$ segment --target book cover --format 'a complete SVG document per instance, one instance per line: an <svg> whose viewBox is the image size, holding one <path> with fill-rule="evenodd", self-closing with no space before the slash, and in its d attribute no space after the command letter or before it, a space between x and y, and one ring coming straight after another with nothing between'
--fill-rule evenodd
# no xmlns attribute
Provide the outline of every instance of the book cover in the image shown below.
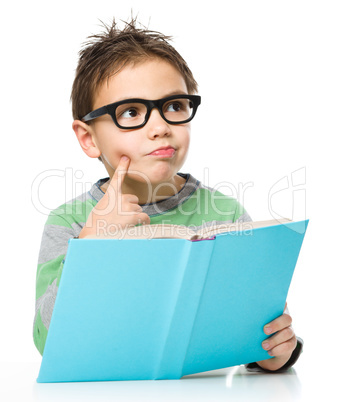
<svg viewBox="0 0 337 402"><path fill-rule="evenodd" d="M115 240L79 239L70 241L42 360L38 382L132 380L176 379L186 375L270 358L269 354L261 348L261 342L268 337L263 332L263 325L282 314L291 280L300 250L308 221L301 221L243 231L218 234L210 239L195 241L183 239L141 239Z"/></svg>

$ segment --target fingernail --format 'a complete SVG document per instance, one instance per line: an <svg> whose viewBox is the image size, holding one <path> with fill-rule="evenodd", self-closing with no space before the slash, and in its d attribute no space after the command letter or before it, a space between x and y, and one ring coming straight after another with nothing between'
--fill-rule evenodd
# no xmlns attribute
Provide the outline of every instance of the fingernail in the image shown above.
<svg viewBox="0 0 337 402"><path fill-rule="evenodd" d="M270 345L268 342L263 342L262 345L263 348L267 350L269 349Z"/></svg>
<svg viewBox="0 0 337 402"><path fill-rule="evenodd" d="M129 158L126 156L122 156L121 160L122 159L124 161L128 161Z"/></svg>
<svg viewBox="0 0 337 402"><path fill-rule="evenodd" d="M274 356L272 352L270 351L268 351L268 353L270 356Z"/></svg>
<svg viewBox="0 0 337 402"><path fill-rule="evenodd" d="M272 332L272 328L268 325L266 326L265 327L265 332L266 334L270 334Z"/></svg>

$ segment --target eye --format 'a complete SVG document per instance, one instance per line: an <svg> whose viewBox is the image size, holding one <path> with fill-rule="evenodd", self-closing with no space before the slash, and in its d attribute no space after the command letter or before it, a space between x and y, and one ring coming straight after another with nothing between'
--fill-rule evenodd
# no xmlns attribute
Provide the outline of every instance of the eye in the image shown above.
<svg viewBox="0 0 337 402"><path fill-rule="evenodd" d="M167 107L166 111L169 112L177 112L181 111L182 107L181 103L176 101L174 102L173 102L167 105Z"/></svg>
<svg viewBox="0 0 337 402"><path fill-rule="evenodd" d="M136 117L138 113L136 109L134 108L128 108L119 115L120 118L134 118Z"/></svg>

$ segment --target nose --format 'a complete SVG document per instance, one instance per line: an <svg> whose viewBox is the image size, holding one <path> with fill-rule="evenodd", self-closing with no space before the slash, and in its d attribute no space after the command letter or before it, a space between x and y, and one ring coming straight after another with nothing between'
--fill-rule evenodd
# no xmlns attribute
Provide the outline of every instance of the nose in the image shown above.
<svg viewBox="0 0 337 402"><path fill-rule="evenodd" d="M148 135L150 138L154 138L158 137L167 136L171 134L171 128L169 124L164 120L160 114L158 109L154 108L153 108L150 114L149 119L146 125L146 127L148 130Z"/></svg>

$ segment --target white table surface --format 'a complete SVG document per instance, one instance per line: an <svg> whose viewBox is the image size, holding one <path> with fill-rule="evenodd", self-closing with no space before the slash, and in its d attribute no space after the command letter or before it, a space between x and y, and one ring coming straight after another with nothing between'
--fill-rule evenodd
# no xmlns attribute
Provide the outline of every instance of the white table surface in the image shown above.
<svg viewBox="0 0 337 402"><path fill-rule="evenodd" d="M26 402L33 401L60 401L64 402L71 401L148 401L194 401L259 401L292 401L324 400L324 402L337 401L337 392L334 388L333 371L329 369L323 364L313 368L312 360L308 362L307 357L303 354L295 366L286 373L280 374L248 373L244 366L240 366L187 376L179 380L141 381L126 381L71 383L39 384L36 381L40 365L39 361L33 362L1 363L1 373L0 400L6 402L22 400Z"/></svg>

